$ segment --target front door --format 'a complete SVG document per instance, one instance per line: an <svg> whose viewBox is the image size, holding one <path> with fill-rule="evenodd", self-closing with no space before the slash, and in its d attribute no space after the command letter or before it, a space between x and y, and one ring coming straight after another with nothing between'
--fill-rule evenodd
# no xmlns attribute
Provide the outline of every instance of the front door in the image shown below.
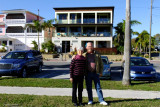
<svg viewBox="0 0 160 107"><path fill-rule="evenodd" d="M65 53L70 52L70 41L62 41L62 53Z"/></svg>

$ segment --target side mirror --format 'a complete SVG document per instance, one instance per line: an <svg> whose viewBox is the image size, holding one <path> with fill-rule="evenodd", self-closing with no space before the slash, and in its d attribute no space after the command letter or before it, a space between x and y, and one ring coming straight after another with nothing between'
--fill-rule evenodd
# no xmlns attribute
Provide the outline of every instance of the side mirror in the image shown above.
<svg viewBox="0 0 160 107"><path fill-rule="evenodd" d="M1 58L2 60L4 56L1 56Z"/></svg>
<svg viewBox="0 0 160 107"><path fill-rule="evenodd" d="M152 66L154 66L154 64L149 64Z"/></svg>
<svg viewBox="0 0 160 107"><path fill-rule="evenodd" d="M113 64L113 62L109 62L109 64Z"/></svg>

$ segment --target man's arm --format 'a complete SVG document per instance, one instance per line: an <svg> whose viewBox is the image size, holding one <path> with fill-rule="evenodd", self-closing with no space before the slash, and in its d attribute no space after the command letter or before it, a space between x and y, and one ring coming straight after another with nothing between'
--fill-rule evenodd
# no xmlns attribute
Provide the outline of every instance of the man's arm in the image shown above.
<svg viewBox="0 0 160 107"><path fill-rule="evenodd" d="M75 59L72 59L70 66L70 81L73 82L73 75L75 64Z"/></svg>

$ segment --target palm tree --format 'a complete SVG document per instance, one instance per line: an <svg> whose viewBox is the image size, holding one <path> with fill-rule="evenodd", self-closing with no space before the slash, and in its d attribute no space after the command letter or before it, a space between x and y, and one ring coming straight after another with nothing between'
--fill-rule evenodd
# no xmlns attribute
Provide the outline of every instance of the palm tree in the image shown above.
<svg viewBox="0 0 160 107"><path fill-rule="evenodd" d="M126 16L125 31L125 40L124 47L125 45L124 50L124 54L125 58L124 56L125 60L124 59L125 63L124 66L124 70L122 84L127 86L131 85L130 76L130 63L131 49L131 24L130 26L131 22L131 14L130 7L131 9L131 4L130 0L126 0Z"/></svg>
<svg viewBox="0 0 160 107"><path fill-rule="evenodd" d="M116 27L114 27L115 31L115 35L116 34L113 38L114 42L113 40L114 47L115 46L119 52L123 53L124 51L124 42L125 36L124 38L125 32L125 20L121 21L123 22L118 23ZM140 23L140 22L136 20L132 20L131 22L131 26L137 25L142 23ZM134 32L132 28L131 30L131 34L133 35L137 35L137 32Z"/></svg>
<svg viewBox="0 0 160 107"><path fill-rule="evenodd" d="M39 37L39 32L43 32L41 31L45 29L44 23L41 21L36 20L32 22L34 23L32 24L28 24L24 27L27 28L28 28L28 27L33 29L37 29L36 30L38 33L38 51L40 51Z"/></svg>
<svg viewBox="0 0 160 107"><path fill-rule="evenodd" d="M53 22L57 19L53 19L45 21L44 20L44 24L45 28L48 28L49 29L48 33L48 37L49 37L51 32L51 28L53 28ZM47 39L47 41L48 41L48 40Z"/></svg>

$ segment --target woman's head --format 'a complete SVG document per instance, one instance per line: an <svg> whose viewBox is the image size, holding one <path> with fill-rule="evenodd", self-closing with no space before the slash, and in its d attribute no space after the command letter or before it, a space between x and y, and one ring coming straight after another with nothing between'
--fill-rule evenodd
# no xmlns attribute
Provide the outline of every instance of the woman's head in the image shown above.
<svg viewBox="0 0 160 107"><path fill-rule="evenodd" d="M82 55L83 53L83 47L78 47L77 49L77 53L78 55Z"/></svg>

